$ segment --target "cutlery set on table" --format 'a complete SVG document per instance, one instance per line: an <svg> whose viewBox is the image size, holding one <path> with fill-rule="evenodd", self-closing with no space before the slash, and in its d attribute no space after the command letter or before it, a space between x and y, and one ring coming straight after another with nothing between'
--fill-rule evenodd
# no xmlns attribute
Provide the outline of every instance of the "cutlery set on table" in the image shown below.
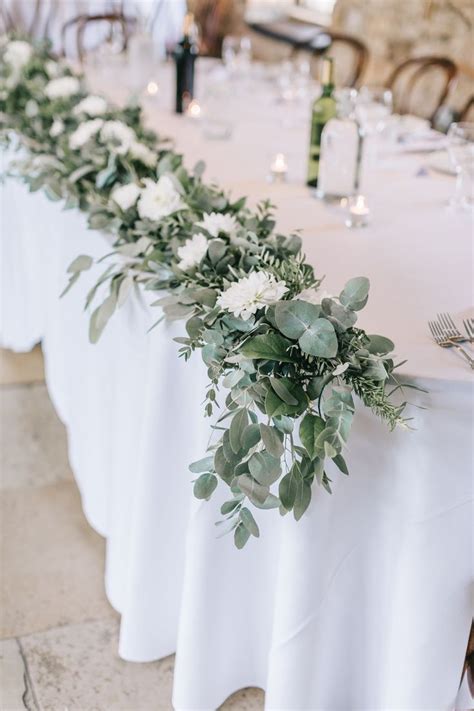
<svg viewBox="0 0 474 711"><path fill-rule="evenodd" d="M474 343L474 318L463 319L463 325L466 336L459 330L450 314L446 313L439 313L436 320L428 322L431 333L436 344L444 348L455 348L466 360L472 369L474 369L474 354L461 344L466 343Z"/></svg>

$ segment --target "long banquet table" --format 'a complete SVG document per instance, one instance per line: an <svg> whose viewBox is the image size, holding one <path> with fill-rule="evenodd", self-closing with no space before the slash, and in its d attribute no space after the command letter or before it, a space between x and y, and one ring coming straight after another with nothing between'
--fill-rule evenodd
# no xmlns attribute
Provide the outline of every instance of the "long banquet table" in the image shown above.
<svg viewBox="0 0 474 711"><path fill-rule="evenodd" d="M266 709L324 711L453 709L470 628L472 476L472 374L455 354L435 347L427 331L427 320L442 309L463 316L472 299L472 224L468 215L448 211L443 205L453 189L452 178L418 171L423 158L389 151L364 182L374 216L366 230L348 231L339 212L312 198L302 183L308 127L301 121L289 127L262 88L249 105L248 93L235 89L226 109L236 118L233 138L225 143L203 139L198 122L171 114L164 69L161 102L146 102L147 123L161 133L173 136L188 165L205 158L209 177L252 202L269 196L276 205L280 230L301 229L305 252L330 293L337 293L350 276L368 275L372 294L360 322L370 332L386 333L395 340L404 378L429 392L408 391L415 432L389 432L371 413L358 409L348 455L349 478L333 471L333 497L317 488L309 511L298 524L274 511L260 513L261 537L237 552L229 537L217 538L215 525L223 495L219 488L209 504L193 500L188 463L204 455L210 427L201 410L206 374L198 355L185 364L172 337L182 332L182 325L162 323L148 333L159 314L144 295L134 297L114 316L97 346L88 344L84 298L100 267L85 275L67 296L59 301L67 265L80 253L101 257L110 249L107 236L87 230L85 218L9 179L2 187L1 345L22 352L42 340L49 392L68 433L70 459L89 523L107 539L106 588L110 602L122 615L119 654L124 659L142 663L176 652L173 705L177 709L215 709L231 692L249 685L266 689ZM267 184L266 173L273 152L285 151L291 166L288 184Z"/></svg>

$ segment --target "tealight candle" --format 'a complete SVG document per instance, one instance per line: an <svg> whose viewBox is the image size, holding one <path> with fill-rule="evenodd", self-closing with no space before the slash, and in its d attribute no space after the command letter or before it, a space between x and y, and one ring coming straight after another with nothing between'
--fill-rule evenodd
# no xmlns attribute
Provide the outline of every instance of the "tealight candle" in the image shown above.
<svg viewBox="0 0 474 711"><path fill-rule="evenodd" d="M192 100L189 104L186 110L186 115L189 117L193 119L199 119L201 116L201 108L199 104L196 100Z"/></svg>
<svg viewBox="0 0 474 711"><path fill-rule="evenodd" d="M368 223L370 211L367 205L365 197L361 195L349 197L348 206L349 213L345 223L348 228L358 228L365 227Z"/></svg>
<svg viewBox="0 0 474 711"><path fill-rule="evenodd" d="M149 96L153 96L157 94L159 90L159 87L157 83L153 81L149 81L147 85L147 93Z"/></svg>
<svg viewBox="0 0 474 711"><path fill-rule="evenodd" d="M286 179L286 175L288 171L288 167L284 153L277 153L270 167L271 171L271 176L272 180L282 182Z"/></svg>

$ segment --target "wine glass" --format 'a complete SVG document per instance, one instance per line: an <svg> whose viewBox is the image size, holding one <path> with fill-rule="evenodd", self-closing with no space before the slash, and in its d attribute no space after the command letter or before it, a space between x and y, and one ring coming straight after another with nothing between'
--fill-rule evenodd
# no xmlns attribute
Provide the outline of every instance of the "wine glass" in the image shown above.
<svg viewBox="0 0 474 711"><path fill-rule="evenodd" d="M251 64L252 48L251 39L247 36L237 36L227 35L223 40L221 53L223 62L229 73L234 73L238 72L243 73L247 72Z"/></svg>
<svg viewBox="0 0 474 711"><path fill-rule="evenodd" d="M384 87L362 87L358 94L356 105L356 115L364 135L369 136L373 136L382 133L385 128L388 117L391 115L393 108L393 101L392 92L388 89Z"/></svg>
<svg viewBox="0 0 474 711"><path fill-rule="evenodd" d="M355 117L359 124L362 135L364 139L364 161L367 168L372 169L376 166L378 157L377 140L381 135L385 128L393 108L393 101L392 92L384 87L362 87L358 93L355 104Z"/></svg>
<svg viewBox="0 0 474 711"><path fill-rule="evenodd" d="M474 206L474 122L460 122L458 123L452 123L448 131L448 152L451 163L457 175L455 193L449 204L458 209L467 209L472 210Z"/></svg>

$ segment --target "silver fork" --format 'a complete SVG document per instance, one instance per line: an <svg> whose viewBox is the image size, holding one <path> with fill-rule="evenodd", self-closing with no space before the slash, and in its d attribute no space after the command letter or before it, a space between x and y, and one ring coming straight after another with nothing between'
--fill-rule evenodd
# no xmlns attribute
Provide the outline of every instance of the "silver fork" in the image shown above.
<svg viewBox="0 0 474 711"><path fill-rule="evenodd" d="M447 337L451 340L457 342L465 342L470 339L467 338L460 332L449 313L440 313L437 317L442 329Z"/></svg>
<svg viewBox="0 0 474 711"><path fill-rule="evenodd" d="M463 356L468 362L471 368L474 369L474 359L469 354L458 342L451 339L445 332L439 323L435 321L429 321L429 327L432 334L433 338L438 345L445 348L455 347Z"/></svg>
<svg viewBox="0 0 474 711"><path fill-rule="evenodd" d="M469 342L472 343L474 342L474 321L473 317L468 319L464 319L463 322L464 328L468 337Z"/></svg>

